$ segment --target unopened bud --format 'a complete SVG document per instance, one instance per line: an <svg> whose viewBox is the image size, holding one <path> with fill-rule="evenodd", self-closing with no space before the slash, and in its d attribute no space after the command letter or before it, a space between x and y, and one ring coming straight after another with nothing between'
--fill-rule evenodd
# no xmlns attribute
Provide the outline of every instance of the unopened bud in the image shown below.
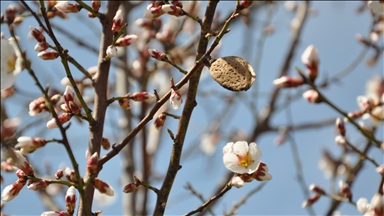
<svg viewBox="0 0 384 216"><path fill-rule="evenodd" d="M75 13L79 12L82 8L82 6L77 4L73 4L66 1L60 1L53 7L55 8L59 11L63 13Z"/></svg>
<svg viewBox="0 0 384 216"><path fill-rule="evenodd" d="M63 124L67 122L71 119L72 116L71 113L62 113L62 114L58 116L58 118L61 124ZM52 118L54 119L51 119L51 120L47 122L46 126L48 129L57 128L58 126L57 121L56 123L56 119Z"/></svg>
<svg viewBox="0 0 384 216"><path fill-rule="evenodd" d="M166 115L162 113L162 114L159 115L154 122L154 124L157 130L160 130L163 126L165 122L166 118Z"/></svg>
<svg viewBox="0 0 384 216"><path fill-rule="evenodd" d="M335 140L336 144L343 146L345 146L347 142L345 138L346 137L344 137L340 135L339 135L335 137Z"/></svg>
<svg viewBox="0 0 384 216"><path fill-rule="evenodd" d="M168 61L168 58L165 53L162 52L155 49L148 49L148 51L151 56L152 57L160 61Z"/></svg>
<svg viewBox="0 0 384 216"><path fill-rule="evenodd" d="M234 176L231 180L231 185L237 187L235 188L240 188L244 186L244 180L239 176Z"/></svg>
<svg viewBox="0 0 384 216"><path fill-rule="evenodd" d="M102 138L102 140L101 144L104 150L108 150L109 149L111 145L109 140L106 138Z"/></svg>
<svg viewBox="0 0 384 216"><path fill-rule="evenodd" d="M75 210L77 197L76 196L76 190L74 186L72 186L68 188L65 198L66 206L67 211L72 214L74 211Z"/></svg>
<svg viewBox="0 0 384 216"><path fill-rule="evenodd" d="M153 99L155 97L154 95L147 92L135 92L135 94L134 92L130 98L135 101L145 101Z"/></svg>
<svg viewBox="0 0 384 216"><path fill-rule="evenodd" d="M125 37L121 38L118 39L115 44L117 46L124 47L128 46L132 44L136 41L137 37L137 35L126 35Z"/></svg>
<svg viewBox="0 0 384 216"><path fill-rule="evenodd" d="M44 60L53 60L59 57L59 53L55 51L42 51L38 53L38 57L39 57Z"/></svg>
<svg viewBox="0 0 384 216"><path fill-rule="evenodd" d="M117 54L117 48L114 46L111 45L107 47L106 53L106 57L108 58L112 58L116 56Z"/></svg>
<svg viewBox="0 0 384 216"><path fill-rule="evenodd" d="M115 15L113 19L112 32L116 33L120 31L124 26L125 22L124 24L124 18L122 14L122 11L120 10L118 10Z"/></svg>
<svg viewBox="0 0 384 216"><path fill-rule="evenodd" d="M312 204L316 202L319 198L321 195L322 194L317 193L311 197L307 200L303 202L302 207L302 208L306 208L307 207L312 206Z"/></svg>
<svg viewBox="0 0 384 216"><path fill-rule="evenodd" d="M105 194L109 196L114 196L114 191L112 187L110 186L105 182L96 177L93 181L93 186L101 193Z"/></svg>
<svg viewBox="0 0 384 216"><path fill-rule="evenodd" d="M62 178L64 174L64 173L62 169L58 169L55 174L55 179L58 180Z"/></svg>
<svg viewBox="0 0 384 216"><path fill-rule="evenodd" d="M321 98L318 92L312 89L310 89L303 93L303 97L308 101L312 103L319 103L321 102Z"/></svg>
<svg viewBox="0 0 384 216"><path fill-rule="evenodd" d="M17 11L16 7L12 4L11 4L6 8L5 12L5 16L7 20L8 23L13 23L15 19L17 12Z"/></svg>
<svg viewBox="0 0 384 216"><path fill-rule="evenodd" d="M303 53L301 57L302 62L307 66L307 74L309 79L313 82L316 78L318 75L319 56L319 55L318 51L314 45L309 45Z"/></svg>
<svg viewBox="0 0 384 216"><path fill-rule="evenodd" d="M289 88L301 86L303 83L303 79L298 77L296 77L284 76L274 80L273 83L276 86L282 88Z"/></svg>
<svg viewBox="0 0 384 216"><path fill-rule="evenodd" d="M99 156L98 158L98 153L96 152L88 159L87 163L87 167L86 165L88 171L90 175L93 174L95 174L97 171Z"/></svg>
<svg viewBox="0 0 384 216"><path fill-rule="evenodd" d="M343 120L342 122L340 118L337 118L335 123L336 127L337 128L340 135L345 136L346 134L346 130L344 124Z"/></svg>
<svg viewBox="0 0 384 216"><path fill-rule="evenodd" d="M320 194L325 194L324 190L318 186L314 184L312 184L309 186L309 190L312 191L313 191Z"/></svg>
<svg viewBox="0 0 384 216"><path fill-rule="evenodd" d="M127 110L131 108L130 102L129 97L128 99L130 93L129 93L124 96L125 97L119 100L118 101L118 102L120 106L121 107Z"/></svg>
<svg viewBox="0 0 384 216"><path fill-rule="evenodd" d="M33 181L30 180L28 184L28 189L36 191L37 190L42 190L47 188L48 184L45 180Z"/></svg>
<svg viewBox="0 0 384 216"><path fill-rule="evenodd" d="M178 16L176 17L185 15L185 13L182 9L182 8L172 5L163 5L161 9L166 13L167 13L171 15Z"/></svg>
<svg viewBox="0 0 384 216"><path fill-rule="evenodd" d="M49 48L49 44L44 41L40 42L39 42L35 45L34 50L38 52L44 51L48 49Z"/></svg>
<svg viewBox="0 0 384 216"><path fill-rule="evenodd" d="M135 191L139 188L138 187L135 182L133 182L128 184L123 188L123 192L126 193L130 193Z"/></svg>
<svg viewBox="0 0 384 216"><path fill-rule="evenodd" d="M339 182L340 193L341 191L342 195L346 197L350 200L352 200L352 193L348 184L347 184L341 180Z"/></svg>
<svg viewBox="0 0 384 216"><path fill-rule="evenodd" d="M101 6L101 1L99 0L92 0L91 6L93 10L97 12L100 8Z"/></svg>

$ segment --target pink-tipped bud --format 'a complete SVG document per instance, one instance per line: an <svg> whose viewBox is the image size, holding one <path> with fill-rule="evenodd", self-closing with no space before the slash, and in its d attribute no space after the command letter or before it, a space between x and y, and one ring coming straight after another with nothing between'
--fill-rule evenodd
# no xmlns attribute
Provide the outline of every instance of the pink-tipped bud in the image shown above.
<svg viewBox="0 0 384 216"><path fill-rule="evenodd" d="M108 58L112 58L116 56L117 54L117 48L114 46L111 45L107 47L106 53L106 57Z"/></svg>
<svg viewBox="0 0 384 216"><path fill-rule="evenodd" d="M128 184L123 188L123 192L126 193L130 193L135 191L139 188L138 187L135 182L133 182Z"/></svg>
<svg viewBox="0 0 384 216"><path fill-rule="evenodd" d="M40 215L43 216L70 216L70 213L69 213L65 211L59 211L61 212L57 211L46 211L48 212L44 212Z"/></svg>
<svg viewBox="0 0 384 216"><path fill-rule="evenodd" d="M43 96L32 101L29 105L29 115L31 116L35 116L47 110L47 107L45 103L45 99Z"/></svg>
<svg viewBox="0 0 384 216"><path fill-rule="evenodd" d="M135 101L141 101L139 102L150 100L156 97L154 95L147 92L135 92L135 94L134 92L130 98Z"/></svg>
<svg viewBox="0 0 384 216"><path fill-rule="evenodd" d="M88 159L87 164L87 166L86 167L90 175L95 174L97 171L99 157L97 152L96 152Z"/></svg>
<svg viewBox="0 0 384 216"><path fill-rule="evenodd" d="M260 161L258 165L257 170L264 171L264 172L268 172L269 170L267 164L263 163L265 162Z"/></svg>
<svg viewBox="0 0 384 216"><path fill-rule="evenodd" d="M64 171L62 169L58 169L55 174L55 179L58 180L62 178L64 174Z"/></svg>
<svg viewBox="0 0 384 216"><path fill-rule="evenodd" d="M115 15L113 19L112 30L112 32L116 33L120 31L124 26L125 25L124 18L122 14L122 11L120 10L118 10Z"/></svg>
<svg viewBox="0 0 384 216"><path fill-rule="evenodd" d="M31 31L31 35L39 42L45 42L45 36L44 36L42 31L33 27L34 26L29 26L29 27Z"/></svg>
<svg viewBox="0 0 384 216"><path fill-rule="evenodd" d="M102 138L102 140L101 144L104 150L108 150L109 149L111 145L109 140L106 138Z"/></svg>
<svg viewBox="0 0 384 216"><path fill-rule="evenodd" d="M41 138L37 138L22 136L17 139L18 143L15 146L15 148L20 148L20 152L24 155L34 152L35 150L44 146L47 142L46 140Z"/></svg>
<svg viewBox="0 0 384 216"><path fill-rule="evenodd" d="M303 93L303 97L308 101L312 103L320 103L321 101L321 99L318 92L312 89L310 89Z"/></svg>
<svg viewBox="0 0 384 216"><path fill-rule="evenodd" d="M348 117L353 118L351 119L356 119L362 116L364 113L364 112L359 110L357 111L356 111L348 113ZM349 120L346 118L344 121L348 122Z"/></svg>
<svg viewBox="0 0 384 216"><path fill-rule="evenodd" d="M11 158L14 165L23 171L27 176L31 176L34 174L34 170L33 169L27 160L20 151L19 151L9 148L8 147L5 151L5 158Z"/></svg>
<svg viewBox="0 0 384 216"><path fill-rule="evenodd" d="M154 122L154 124L157 130L160 130L163 126L165 122L166 118L166 115L162 113L162 114L159 115Z"/></svg>
<svg viewBox="0 0 384 216"><path fill-rule="evenodd" d="M303 53L301 57L302 62L307 66L307 74L309 79L313 82L316 78L318 75L319 56L319 54L317 48L313 45L309 45Z"/></svg>
<svg viewBox="0 0 384 216"><path fill-rule="evenodd" d="M165 13L162 9L162 5L160 5L155 2L153 2L147 6L147 10L144 11L144 17L150 19L154 19L159 17Z"/></svg>
<svg viewBox="0 0 384 216"><path fill-rule="evenodd" d="M72 115L69 113L62 113L62 114L58 116L58 118L61 124L63 124L67 122L71 119ZM52 118L54 119L51 119L51 120L47 122L46 127L49 129L57 128L58 126L57 121L56 123L56 119Z"/></svg>
<svg viewBox="0 0 384 216"><path fill-rule="evenodd" d="M121 107L127 110L131 108L131 106L129 98L130 93L127 93L122 99L118 100L118 102L120 106Z"/></svg>
<svg viewBox="0 0 384 216"><path fill-rule="evenodd" d="M66 1L60 1L53 7L55 8L59 11L63 13L75 13L79 12L82 8L82 6L77 4L73 4Z"/></svg>
<svg viewBox="0 0 384 216"><path fill-rule="evenodd" d="M30 180L28 183L28 189L33 190L35 191L40 190L46 189L49 184L45 180L33 181Z"/></svg>
<svg viewBox="0 0 384 216"><path fill-rule="evenodd" d="M44 51L48 49L49 48L49 44L44 41L40 42L39 42L35 45L34 50L38 52Z"/></svg>
<svg viewBox="0 0 384 216"><path fill-rule="evenodd" d="M241 9L245 9L248 8L252 5L253 1L251 0L241 0L240 4L237 6Z"/></svg>
<svg viewBox="0 0 384 216"><path fill-rule="evenodd" d="M348 184L347 184L341 180L339 182L339 186L341 194L346 197L350 200L352 200L352 193L350 188Z"/></svg>
<svg viewBox="0 0 384 216"><path fill-rule="evenodd" d="M180 91L175 91L172 87L171 91L170 102L174 110L175 108L175 110L179 109L183 101L180 93L178 92Z"/></svg>
<svg viewBox="0 0 384 216"><path fill-rule="evenodd" d="M255 180L260 181L268 181L272 179L272 175L271 175L267 172L260 170L255 171L253 174L252 172L252 176Z"/></svg>
<svg viewBox="0 0 384 216"><path fill-rule="evenodd" d="M125 37L121 38L118 39L115 44L117 46L124 47L128 46L132 44L136 41L137 37L137 35L126 35Z"/></svg>
<svg viewBox="0 0 384 216"><path fill-rule="evenodd" d="M318 186L314 184L312 184L309 186L309 190L312 191L313 191L320 194L325 194L324 190Z"/></svg>
<svg viewBox="0 0 384 216"><path fill-rule="evenodd" d="M337 118L335 124L338 131L340 135L344 136L346 135L346 131L344 123L340 118Z"/></svg>
<svg viewBox="0 0 384 216"><path fill-rule="evenodd" d="M66 208L69 213L72 214L74 211L75 210L77 197L76 196L76 190L74 186L70 186L72 187L69 187L66 193L65 200L66 204Z"/></svg>
<svg viewBox="0 0 384 216"><path fill-rule="evenodd" d="M301 86L303 84L303 80L301 78L297 77L284 76L274 80L273 83L276 86L282 88L289 88Z"/></svg>
<svg viewBox="0 0 384 216"><path fill-rule="evenodd" d="M244 173L240 175L241 179L245 182L252 182L254 179L251 174L245 173Z"/></svg>
<svg viewBox="0 0 384 216"><path fill-rule="evenodd" d="M75 171L70 169L68 166L63 172L66 177L69 181L74 182L76 181L76 178Z"/></svg>
<svg viewBox="0 0 384 216"><path fill-rule="evenodd" d="M50 99L53 105L57 104L60 100L61 99L61 95L60 94L56 94L54 95L50 98Z"/></svg>
<svg viewBox="0 0 384 216"><path fill-rule="evenodd" d="M152 57L160 61L168 61L167 55L164 53L155 49L148 49L148 51L151 57Z"/></svg>
<svg viewBox="0 0 384 216"><path fill-rule="evenodd" d="M321 194L317 193L316 194L312 196L307 200L303 202L302 207L302 208L306 208L307 207L312 206L313 202L314 203L320 198Z"/></svg>
<svg viewBox="0 0 384 216"><path fill-rule="evenodd" d="M6 160L1 162L1 170L5 172L13 172L18 170L18 168L17 167L13 165L13 162L11 158L9 158Z"/></svg>
<svg viewBox="0 0 384 216"><path fill-rule="evenodd" d="M169 15L177 16L177 17L185 15L185 13L182 9L182 8L172 5L163 5L161 9L166 13L171 14Z"/></svg>
<svg viewBox="0 0 384 216"><path fill-rule="evenodd" d="M8 202L15 198L19 193L24 186L25 184L25 182L17 180L17 181L12 184L5 187L2 192L2 201L7 202Z"/></svg>
<svg viewBox="0 0 384 216"><path fill-rule="evenodd" d="M97 12L100 8L101 6L101 1L99 0L92 0L91 6L93 10Z"/></svg>
<svg viewBox="0 0 384 216"><path fill-rule="evenodd" d="M38 53L38 57L39 57L44 60L53 60L59 57L59 53L55 51L42 51Z"/></svg>
<svg viewBox="0 0 384 216"><path fill-rule="evenodd" d="M6 8L5 12L5 16L7 20L8 23L13 23L15 19L17 12L17 8L12 4L11 4Z"/></svg>
<svg viewBox="0 0 384 216"><path fill-rule="evenodd" d="M80 107L75 103L74 92L73 92L71 87L69 86L67 86L63 96L64 98L65 104L68 106L66 107L67 109L69 108L71 112L73 112L75 114L79 114L80 112Z"/></svg>
<svg viewBox="0 0 384 216"><path fill-rule="evenodd" d="M234 176L231 180L231 185L237 187L235 188L240 188L244 186L244 180L239 176Z"/></svg>
<svg viewBox="0 0 384 216"><path fill-rule="evenodd" d="M112 187L110 186L105 182L96 177L93 181L93 186L101 193L105 194L109 196L114 196L114 191Z"/></svg>
<svg viewBox="0 0 384 216"><path fill-rule="evenodd" d="M17 169L16 174L16 175L20 180L24 180L25 179L26 181L25 177L26 179L26 175L21 169Z"/></svg>

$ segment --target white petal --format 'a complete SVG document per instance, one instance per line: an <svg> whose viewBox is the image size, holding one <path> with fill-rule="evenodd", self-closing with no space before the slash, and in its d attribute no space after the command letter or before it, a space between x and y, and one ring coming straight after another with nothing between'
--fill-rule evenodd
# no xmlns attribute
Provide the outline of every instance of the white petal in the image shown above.
<svg viewBox="0 0 384 216"><path fill-rule="evenodd" d="M256 143L253 142L249 144L249 152L252 159L255 160L259 161L262 155L262 152Z"/></svg>
<svg viewBox="0 0 384 216"><path fill-rule="evenodd" d="M233 150L235 154L244 155L248 153L249 149L248 143L245 141L237 141L233 146Z"/></svg>
<svg viewBox="0 0 384 216"><path fill-rule="evenodd" d="M365 198L359 198L357 202L356 203L357 210L362 213L364 213L368 211L369 209L369 204L367 199Z"/></svg>
<svg viewBox="0 0 384 216"><path fill-rule="evenodd" d="M246 173L249 171L243 167L238 165L238 160L237 156L231 153L228 153L223 156L223 162L227 169L228 169L233 172L241 174Z"/></svg>

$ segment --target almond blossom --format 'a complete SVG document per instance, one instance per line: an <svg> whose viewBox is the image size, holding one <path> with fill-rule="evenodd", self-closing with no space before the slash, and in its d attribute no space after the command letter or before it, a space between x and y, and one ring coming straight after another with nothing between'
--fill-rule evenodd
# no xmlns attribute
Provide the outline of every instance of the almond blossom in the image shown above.
<svg viewBox="0 0 384 216"><path fill-rule="evenodd" d="M15 41L10 39L11 40L9 40L2 38L1 41L1 60L0 64L1 68L1 89L5 89L11 87L15 82L17 77L22 70L23 68L22 63L22 59L21 54L18 49Z"/></svg>
<svg viewBox="0 0 384 216"><path fill-rule="evenodd" d="M178 92L180 91L175 91L173 88L171 91L170 102L173 108L174 109L176 110L180 108L180 104L181 105L183 101L180 93Z"/></svg>
<svg viewBox="0 0 384 216"><path fill-rule="evenodd" d="M241 174L246 173L251 174L257 170L262 153L257 144L253 142L248 144L246 141L238 141L234 143L230 141L223 149L224 156L223 157L223 161L226 168L233 172Z"/></svg>

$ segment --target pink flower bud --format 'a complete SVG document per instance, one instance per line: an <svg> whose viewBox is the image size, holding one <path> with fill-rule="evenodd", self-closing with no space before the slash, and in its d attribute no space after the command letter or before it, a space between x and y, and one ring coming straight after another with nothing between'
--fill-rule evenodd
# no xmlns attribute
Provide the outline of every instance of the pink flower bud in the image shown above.
<svg viewBox="0 0 384 216"><path fill-rule="evenodd" d="M125 95L124 98L119 100L118 102L120 106L121 107L127 110L131 108L130 101L128 98L130 93L129 93Z"/></svg>
<svg viewBox="0 0 384 216"><path fill-rule="evenodd" d="M324 190L318 186L314 184L312 184L309 186L309 190L311 191L315 191L317 193L321 194L325 194Z"/></svg>
<svg viewBox="0 0 384 216"><path fill-rule="evenodd" d="M157 130L160 130L163 126L165 122L166 118L166 115L162 113L162 114L159 115L154 122L154 124Z"/></svg>
<svg viewBox="0 0 384 216"><path fill-rule="evenodd" d="M6 160L1 162L1 170L5 172L13 172L19 169L17 167L13 165L12 160L13 159L9 158Z"/></svg>
<svg viewBox="0 0 384 216"><path fill-rule="evenodd" d="M339 186L341 194L346 197L350 200L352 199L352 193L348 184L347 184L341 180L339 182Z"/></svg>
<svg viewBox="0 0 384 216"><path fill-rule="evenodd" d="M35 116L47 110L46 104L45 103L45 99L43 96L32 101L29 105L29 115L31 116Z"/></svg>
<svg viewBox="0 0 384 216"><path fill-rule="evenodd" d="M115 15L113 19L112 32L116 33L120 31L124 26L125 22L124 24L124 18L122 14L122 11L120 10L118 10Z"/></svg>
<svg viewBox="0 0 384 216"><path fill-rule="evenodd" d="M17 177L22 180L25 179L26 175L21 169L17 169L16 174Z"/></svg>
<svg viewBox="0 0 384 216"><path fill-rule="evenodd" d="M177 0L172 0L171 3L173 5L178 7L183 8L183 5L181 1Z"/></svg>
<svg viewBox="0 0 384 216"><path fill-rule="evenodd" d="M114 196L114 191L112 187L110 186L105 182L96 177L93 181L93 186L98 190L100 191L98 192L105 194L109 196Z"/></svg>
<svg viewBox="0 0 384 216"><path fill-rule="evenodd" d="M65 108L69 109L68 108L75 114L79 114L80 112L80 108L75 102L74 93L71 87L69 86L67 86L63 96L64 98L65 104L68 106Z"/></svg>
<svg viewBox="0 0 384 216"><path fill-rule="evenodd" d="M69 213L72 214L74 211L75 210L77 197L76 196L76 190L74 186L70 186L72 187L69 187L66 193L65 200L66 204L66 208Z"/></svg>
<svg viewBox="0 0 384 216"><path fill-rule="evenodd" d="M20 169L28 176L32 176L34 173L34 172L31 166L27 160L21 153L22 152L9 148L8 147L5 151L5 158L12 158L13 164Z"/></svg>
<svg viewBox="0 0 384 216"><path fill-rule="evenodd" d="M63 124L67 122L71 119L72 115L69 113L62 113L62 114L58 116L58 118L61 124ZM52 120L51 118L51 120L47 122L46 127L49 129L57 128L58 126L56 121L57 120L53 118Z"/></svg>
<svg viewBox="0 0 384 216"><path fill-rule="evenodd" d="M99 0L92 0L91 6L93 10L97 12L100 8L101 6L101 1Z"/></svg>
<svg viewBox="0 0 384 216"><path fill-rule="evenodd" d="M109 45L106 51L106 57L108 58L112 58L116 56L117 54L117 48L114 46L110 45L110 47Z"/></svg>
<svg viewBox="0 0 384 216"><path fill-rule="evenodd" d="M180 93L178 92L180 91L175 91L172 87L171 91L170 102L174 110L175 108L175 110L179 109L179 108L183 101Z"/></svg>
<svg viewBox="0 0 384 216"><path fill-rule="evenodd" d="M104 150L108 150L109 149L111 145L109 140L106 138L102 138L102 140L101 144Z"/></svg>
<svg viewBox="0 0 384 216"><path fill-rule="evenodd" d="M234 176L231 180L231 185L237 187L235 188L240 188L244 186L244 180L239 176Z"/></svg>
<svg viewBox="0 0 384 216"><path fill-rule="evenodd" d="M121 38L118 39L115 44L116 46L125 47L130 45L136 41L137 37L137 35L126 35L125 37Z"/></svg>
<svg viewBox="0 0 384 216"><path fill-rule="evenodd" d="M69 181L74 182L76 181L75 171L70 169L68 166L63 172L66 177Z"/></svg>
<svg viewBox="0 0 384 216"><path fill-rule="evenodd" d="M159 17L165 13L162 9L162 6L160 5L155 4L157 3L152 3L147 6L147 10L144 11L144 17L150 19L154 19Z"/></svg>
<svg viewBox="0 0 384 216"><path fill-rule="evenodd" d="M55 51L42 51L38 53L38 57L39 57L44 60L53 60L59 57L59 53L58 53Z"/></svg>
<svg viewBox="0 0 384 216"><path fill-rule="evenodd" d="M87 169L90 175L93 174L95 174L97 172L98 164L99 156L98 158L98 153L96 152L88 159L87 164Z"/></svg>
<svg viewBox="0 0 384 216"><path fill-rule="evenodd" d="M46 50L49 48L49 44L44 41L40 42L39 42L35 45L34 50L38 52Z"/></svg>
<svg viewBox="0 0 384 216"><path fill-rule="evenodd" d="M253 174L252 172L252 176L255 180L260 181L268 181L272 179L272 176L267 172L260 170L255 171Z"/></svg>
<svg viewBox="0 0 384 216"><path fill-rule="evenodd" d="M147 92L135 92L135 94L134 92L130 98L135 101L141 101L139 102L150 100L154 98L155 97L154 95Z"/></svg>
<svg viewBox="0 0 384 216"><path fill-rule="evenodd" d="M310 89L303 93L303 97L308 101L312 103L320 103L321 101L321 99L318 92L312 89Z"/></svg>
<svg viewBox="0 0 384 216"><path fill-rule="evenodd" d="M7 20L8 23L13 23L17 13L17 11L16 7L12 4L11 4L6 8L5 12L5 16Z"/></svg>
<svg viewBox="0 0 384 216"><path fill-rule="evenodd" d="M32 181L30 180L28 184L28 189L36 191L37 190L42 190L46 188L47 188L48 184L45 180L36 181Z"/></svg>
<svg viewBox="0 0 384 216"><path fill-rule="evenodd" d="M314 203L320 198L321 194L317 193L311 197L307 200L303 202L302 207L303 208L309 207L310 206Z"/></svg>
<svg viewBox="0 0 384 216"><path fill-rule="evenodd" d="M162 52L155 49L148 49L148 51L151 56L152 57L160 61L168 61L168 59L165 53Z"/></svg>
<svg viewBox="0 0 384 216"><path fill-rule="evenodd" d="M63 211L58 212L60 211L46 211L48 212L44 212L40 215L43 216L70 216L70 213Z"/></svg>
<svg viewBox="0 0 384 216"><path fill-rule="evenodd" d="M61 97L61 95L60 94L56 94L54 95L50 98L50 99L53 105L54 104L55 105L56 104L60 101Z"/></svg>
<svg viewBox="0 0 384 216"><path fill-rule="evenodd" d="M273 84L278 87L283 88L289 88L301 86L303 84L303 80L301 78L297 77L283 76L273 81Z"/></svg>
<svg viewBox="0 0 384 216"><path fill-rule="evenodd" d="M346 130L344 124L344 122L339 118L337 118L335 123L336 127L337 128L340 135L345 136L346 134Z"/></svg>
<svg viewBox="0 0 384 216"><path fill-rule="evenodd" d="M126 193L130 193L136 191L138 187L136 184L137 183L132 182L134 183L130 183L126 185L123 189L123 192Z"/></svg>
<svg viewBox="0 0 384 216"><path fill-rule="evenodd" d="M41 138L35 138L22 136L17 139L18 143L15 146L15 148L20 148L20 151L23 155L28 154L33 152L38 148L44 147L47 142L47 141Z"/></svg>
<svg viewBox="0 0 384 216"><path fill-rule="evenodd" d="M34 26L29 26L29 27L31 31L32 32L30 32L33 37L39 42L45 42L45 36L44 36L42 31L33 27Z"/></svg>
<svg viewBox="0 0 384 216"><path fill-rule="evenodd" d="M64 173L62 169L58 169L55 174L55 179L59 180L60 179L63 177Z"/></svg>
<svg viewBox="0 0 384 216"><path fill-rule="evenodd" d="M179 17L177 16L181 16L185 15L184 10L183 12L182 8L172 5L163 5L161 8L163 12Z"/></svg>
<svg viewBox="0 0 384 216"><path fill-rule="evenodd" d="M15 198L19 193L24 186L25 184L25 182L16 181L16 182L12 184L5 187L2 192L2 200L6 202L8 202Z"/></svg>
<svg viewBox="0 0 384 216"><path fill-rule="evenodd" d="M309 79L313 82L316 78L318 74L319 55L318 51L314 45L309 45L303 53L301 57L302 62L307 66L307 74Z"/></svg>
<svg viewBox="0 0 384 216"><path fill-rule="evenodd" d="M351 119L356 119L360 117L364 114L364 112L359 110L359 111L352 112L348 113L348 117L353 118ZM348 119L345 120L348 121Z"/></svg>
<svg viewBox="0 0 384 216"><path fill-rule="evenodd" d="M241 0L239 7L239 8L244 9L248 8L252 5L253 1L251 0Z"/></svg>
<svg viewBox="0 0 384 216"><path fill-rule="evenodd" d="M59 11L63 13L75 13L79 12L82 8L82 6L77 4L73 4L66 1L60 1L53 7L55 8Z"/></svg>

